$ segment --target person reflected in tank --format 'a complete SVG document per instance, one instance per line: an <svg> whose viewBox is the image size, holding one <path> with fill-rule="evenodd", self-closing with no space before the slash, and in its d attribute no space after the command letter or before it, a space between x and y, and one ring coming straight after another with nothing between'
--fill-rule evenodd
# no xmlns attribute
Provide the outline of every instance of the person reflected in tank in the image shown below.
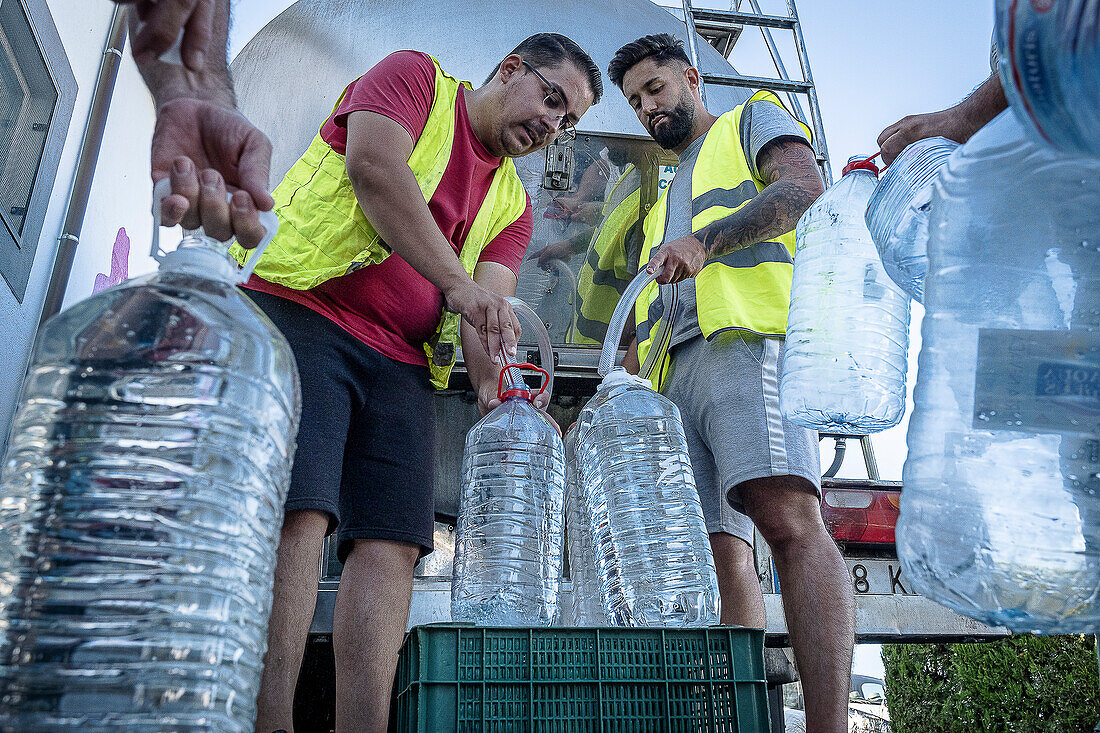
<svg viewBox="0 0 1100 733"><path fill-rule="evenodd" d="M584 170L574 191L555 197L543 216L569 223L580 223L588 225L585 229L567 239L552 243L527 255L532 259L537 259L540 267L548 268L550 261L556 259L567 261L577 254L586 250L593 232L606 219L604 207L611 189L623 174L628 166L634 165L631 147L638 147L638 143L610 138Z"/></svg>
<svg viewBox="0 0 1100 733"><path fill-rule="evenodd" d="M662 34L646 36L619 48L607 71L655 142L680 156L675 177L646 216L639 266L660 276L639 298L635 309L636 335L622 364L633 373L650 363L649 379L680 408L697 486L718 573L722 623L764 628L764 606L752 550L754 523L771 548L782 589L785 615L806 698L807 732L847 732L847 703L854 639L854 603L849 575L838 549L825 528L820 511L820 459L816 433L783 421L777 401L793 267L794 228L799 217L824 190L808 128L795 121L773 94L761 91L734 109L715 117L701 100L699 73L691 64L679 39ZM670 336L658 340L666 301L671 313ZM668 285L678 283L675 298Z"/></svg>
<svg viewBox="0 0 1100 733"><path fill-rule="evenodd" d="M608 147L600 146L598 154L592 155L592 150L573 148L576 159L583 159L586 165L578 165L580 173L573 176L578 180L570 191L553 197L542 213L543 218L557 223L557 228L552 227L551 235L570 233L567 238L555 241L527 254L525 259L534 260L541 269L551 273L563 264L568 265L575 255L585 250L594 230L601 221L604 201L609 179L613 180L617 174L615 166L611 161Z"/></svg>
<svg viewBox="0 0 1100 733"><path fill-rule="evenodd" d="M566 344L601 346L612 315L620 297L636 274L642 239L640 214L643 172L655 170L657 163L646 154L645 146L633 140L609 139L594 164L587 169L572 201L578 201L582 191L595 188L590 184L586 190L585 178L602 181L602 188L585 203L572 206L584 217L587 207L596 207L598 214L593 227L584 229L569 239L550 244L530 255L545 269L553 268L555 260L569 262L577 253L587 253L578 270L573 321L566 335ZM623 335L624 347L633 335L632 329L626 329Z"/></svg>
<svg viewBox="0 0 1100 733"><path fill-rule="evenodd" d="M579 183L574 192L553 198L543 217L561 221L566 224L575 223L587 224L590 228L598 221L601 202L606 183L611 173L608 161L601 155L591 159L581 175Z"/></svg>
<svg viewBox="0 0 1100 733"><path fill-rule="evenodd" d="M520 327L506 297L515 294L516 273L533 233L532 207L512 161L572 134L574 125L603 92L599 68L575 42L560 34L540 33L526 39L504 57L480 88L461 81L425 52L407 50L391 54L349 84L311 144L274 192L281 228L244 287L286 337L296 357L302 384L302 417L278 555L273 606L258 708L257 731L293 730L293 697L318 590L318 561L325 536L333 532L343 569L335 606L333 641L336 669L336 725L338 731L385 732L396 662L408 618L414 565L434 548L435 405L432 388L446 389L458 344L482 415L498 405L499 358L514 360Z"/></svg>

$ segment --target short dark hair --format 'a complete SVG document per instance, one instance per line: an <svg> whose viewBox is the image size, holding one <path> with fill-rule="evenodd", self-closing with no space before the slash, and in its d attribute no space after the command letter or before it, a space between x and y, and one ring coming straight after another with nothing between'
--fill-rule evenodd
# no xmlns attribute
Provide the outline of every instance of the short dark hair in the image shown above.
<svg viewBox="0 0 1100 733"><path fill-rule="evenodd" d="M537 33L527 38L507 55L520 55L525 61L537 68L555 68L567 61L585 73L589 87L593 95L593 104L599 103L603 93L603 85L601 73L597 65L585 51L574 41L566 36L556 33ZM486 84L495 76L500 67L499 61L486 80Z"/></svg>
<svg viewBox="0 0 1100 733"><path fill-rule="evenodd" d="M645 35L621 47L616 53L608 67L608 76L620 90L626 72L644 59L651 58L660 66L668 66L673 59L683 62L687 66L693 66L684 49L683 41L668 33Z"/></svg>

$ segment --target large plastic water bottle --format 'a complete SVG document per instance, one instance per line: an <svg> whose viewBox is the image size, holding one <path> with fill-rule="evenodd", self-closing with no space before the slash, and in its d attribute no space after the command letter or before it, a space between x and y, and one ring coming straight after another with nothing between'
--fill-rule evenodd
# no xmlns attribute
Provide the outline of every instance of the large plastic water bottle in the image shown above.
<svg viewBox="0 0 1100 733"><path fill-rule="evenodd" d="M780 408L784 418L796 424L824 432L863 435L898 425L904 413L906 360L908 341L909 299L886 274L863 217L876 184L874 165L858 156L851 159L842 178L830 188L802 215L796 228L796 250L783 371L780 387Z"/></svg>
<svg viewBox="0 0 1100 733"><path fill-rule="evenodd" d="M933 185L938 172L959 144L942 137L933 137L915 142L906 147L882 174L866 209L865 220L887 274L907 295L918 302L923 301L923 283L927 267L928 218Z"/></svg>
<svg viewBox="0 0 1100 733"><path fill-rule="evenodd" d="M572 591L569 612L569 623L576 627L595 626L607 624L600 593L600 586L596 573L595 551L589 507L578 475L576 455L576 425L565 434L564 440L566 473L565 494L566 545L568 554Z"/></svg>
<svg viewBox="0 0 1100 733"><path fill-rule="evenodd" d="M451 619L481 625L526 626L548 626L557 621L563 553L564 450L560 437L546 415L533 406L534 395L519 375L519 368L532 368L546 375L545 391L552 391L552 374L526 363L501 370L501 404L482 419L467 433L464 455L462 489L452 584ZM527 331L537 334L542 364L553 365L553 355L549 337L538 316L519 299L509 298Z"/></svg>
<svg viewBox="0 0 1100 733"><path fill-rule="evenodd" d="M1050 143L1066 153L1100 157L1100 4L1094 0L996 0L996 35L999 52L998 71L1009 103L1026 130L1037 141Z"/></svg>
<svg viewBox="0 0 1100 733"><path fill-rule="evenodd" d="M703 627L719 623L719 597L715 566L691 468L679 409L670 400L654 391L647 380L630 375L622 367L611 369L624 323L640 291L656 277L643 271L634 279L619 302L608 329L599 370L606 377L578 417L576 442L578 474L587 502L605 623L617 626Z"/></svg>
<svg viewBox="0 0 1100 733"><path fill-rule="evenodd" d="M175 251L163 256L154 236L153 255L161 261L160 271L104 291L55 316L41 327L10 435L0 489L0 731L251 731L264 652L276 554L300 408L298 376L290 347L267 318L236 287L249 273L238 269L222 244L190 232ZM276 227L268 218L267 244ZM159 186L154 211L167 187Z"/></svg>
<svg viewBox="0 0 1100 733"><path fill-rule="evenodd" d="M1100 626L1100 250L1100 161L1067 156L1027 138L1014 114L1006 111L971 138L949 161L936 186L932 207L925 317L897 534L900 561L916 590L970 617L1016 630L1052 633L1095 633Z"/></svg>

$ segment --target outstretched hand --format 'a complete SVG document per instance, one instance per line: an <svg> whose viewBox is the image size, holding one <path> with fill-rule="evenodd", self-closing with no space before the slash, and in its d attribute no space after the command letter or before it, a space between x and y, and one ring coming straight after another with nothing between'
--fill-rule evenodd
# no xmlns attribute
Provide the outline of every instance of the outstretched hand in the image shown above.
<svg viewBox="0 0 1100 733"><path fill-rule="evenodd" d="M960 143L966 143L971 136L1006 108L1008 104L998 73L993 73L963 101L952 107L936 112L908 116L889 126L879 135L878 140L884 162L888 165L910 144L919 140L939 136Z"/></svg>
<svg viewBox="0 0 1100 733"><path fill-rule="evenodd" d="M914 142L932 137L940 136L958 142L965 141L967 136L955 108L935 112L908 116L894 123L881 132L877 140L885 164L890 165L906 147Z"/></svg>
<svg viewBox="0 0 1100 733"><path fill-rule="evenodd" d="M263 237L264 229L259 223L257 210L270 210L275 203L268 190L272 147L268 138L237 111L209 101L187 98L177 98L163 105L158 112L152 143L152 177L154 184L166 177L171 179L173 193L164 200L162 212L164 226L173 226L181 222L186 229L202 228L209 236L223 241L235 236L244 248L255 247ZM233 193L232 202L227 202L226 192Z"/></svg>

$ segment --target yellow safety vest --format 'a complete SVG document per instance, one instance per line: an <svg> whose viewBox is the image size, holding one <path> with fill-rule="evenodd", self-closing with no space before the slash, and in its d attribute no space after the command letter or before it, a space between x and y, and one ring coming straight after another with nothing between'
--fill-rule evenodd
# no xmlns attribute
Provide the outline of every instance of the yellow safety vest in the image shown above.
<svg viewBox="0 0 1100 733"><path fill-rule="evenodd" d="M758 334L783 337L786 331L795 249L795 237L793 230L774 239L749 246L710 260L694 279L699 325L704 337L709 338L720 331L738 329ZM759 91L743 104L719 117L707 133L691 175L692 233L698 232L709 224L730 215L750 201L767 183L754 177L744 154L739 132L742 112L749 103L763 100L783 107L773 92ZM672 328L668 329L663 343L653 344L654 337L660 330L661 310L657 283L651 283L638 298L635 309L639 362L644 363L651 348L659 349L650 378L655 390L664 387L669 366L668 351ZM668 191L667 187L645 220L645 238L640 257L640 266L648 262L653 249L664 241L668 210ZM799 123L809 140L811 131ZM691 282L685 281L679 287L692 287Z"/></svg>
<svg viewBox="0 0 1100 733"><path fill-rule="evenodd" d="M280 229L255 268L255 273L265 280L298 290L311 289L326 281L382 261L392 252L363 214L346 169L345 157L331 148L318 134L273 193ZM426 200L430 201L443 176L451 156L454 139L458 85L473 89L470 83L456 79L442 70L435 58L435 89L433 103L425 126L407 161ZM528 200L511 158L503 158L457 257L471 277L484 247L523 214ZM459 343L460 315L444 309L433 337L424 345L433 386L440 390L447 386ZM247 252L235 244L230 253L242 264L247 257Z"/></svg>
<svg viewBox="0 0 1100 733"><path fill-rule="evenodd" d="M602 343L612 314L622 294L636 273L637 257L630 249L631 240L639 234L640 217L641 179L640 172L630 164L616 182L603 209L603 219L593 237L578 277L577 295L573 328L568 339L569 343L585 345L598 345ZM616 199L625 194L619 203Z"/></svg>

